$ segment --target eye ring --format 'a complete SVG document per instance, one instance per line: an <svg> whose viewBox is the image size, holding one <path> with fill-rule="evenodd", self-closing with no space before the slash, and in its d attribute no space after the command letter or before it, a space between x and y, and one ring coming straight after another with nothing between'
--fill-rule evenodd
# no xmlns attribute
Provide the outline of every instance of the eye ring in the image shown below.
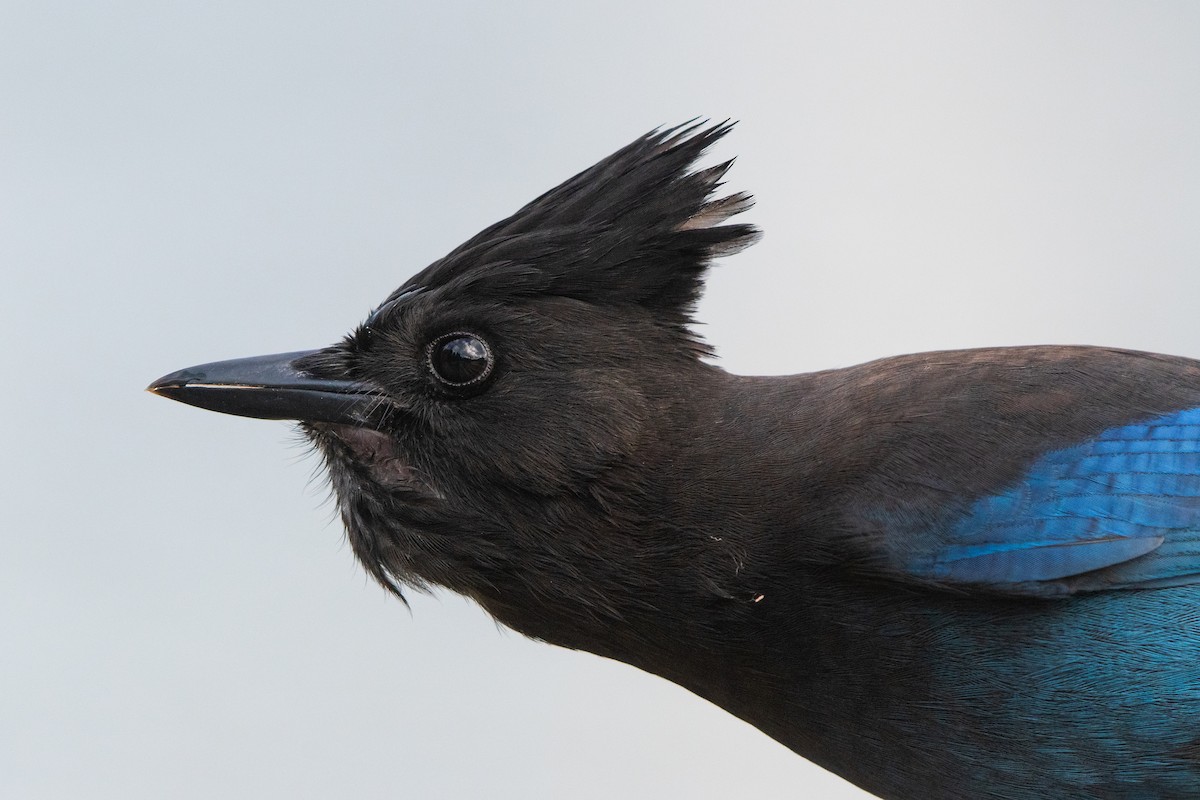
<svg viewBox="0 0 1200 800"><path fill-rule="evenodd" d="M460 390L480 385L490 377L495 365L494 354L489 344L480 335L467 331L455 331L434 338L426 347L426 359L428 367L437 381L450 388Z"/></svg>

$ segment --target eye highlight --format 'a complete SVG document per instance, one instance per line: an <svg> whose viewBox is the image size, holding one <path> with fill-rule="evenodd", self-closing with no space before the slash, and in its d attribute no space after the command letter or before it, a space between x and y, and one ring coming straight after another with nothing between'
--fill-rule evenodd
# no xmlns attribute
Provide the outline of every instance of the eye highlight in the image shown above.
<svg viewBox="0 0 1200 800"><path fill-rule="evenodd" d="M477 335L466 332L454 332L439 337L431 342L427 349L428 362L433 374L441 383L454 388L462 388L480 384L491 374L494 364L494 357L488 344Z"/></svg>

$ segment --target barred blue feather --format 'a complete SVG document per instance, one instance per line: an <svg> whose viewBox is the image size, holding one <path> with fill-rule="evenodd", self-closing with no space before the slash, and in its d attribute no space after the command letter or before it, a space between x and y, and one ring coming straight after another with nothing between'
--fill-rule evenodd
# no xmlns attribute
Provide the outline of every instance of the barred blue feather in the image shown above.
<svg viewBox="0 0 1200 800"><path fill-rule="evenodd" d="M1049 452L1034 463L1017 482L1001 492L975 500L968 513L954 523L935 550L921 552L912 559L910 571L925 579L948 583L997 585L1020 593L1051 596L1083 591L1146 588L1200 582L1200 408L1193 408L1108 430L1078 445Z"/></svg>

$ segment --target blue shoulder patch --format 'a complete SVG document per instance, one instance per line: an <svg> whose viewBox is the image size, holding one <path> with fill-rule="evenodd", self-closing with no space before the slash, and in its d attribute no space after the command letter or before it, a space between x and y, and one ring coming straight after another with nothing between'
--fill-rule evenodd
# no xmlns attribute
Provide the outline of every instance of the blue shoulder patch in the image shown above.
<svg viewBox="0 0 1200 800"><path fill-rule="evenodd" d="M1154 588L1200 581L1200 407L1109 430L1079 445L1051 452L1038 459L1017 483L1000 493L982 498L942 536L936 552L926 551L911 559L908 571L922 579L954 584L989 584L1004 592L1049 596L1121 588Z"/></svg>

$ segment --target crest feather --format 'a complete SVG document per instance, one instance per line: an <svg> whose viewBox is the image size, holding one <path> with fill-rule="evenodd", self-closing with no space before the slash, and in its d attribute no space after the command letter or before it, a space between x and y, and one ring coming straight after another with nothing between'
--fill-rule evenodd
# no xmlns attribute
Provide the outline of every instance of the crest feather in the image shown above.
<svg viewBox="0 0 1200 800"><path fill-rule="evenodd" d="M702 276L712 258L736 252L757 240L758 230L747 224L721 224L752 207L752 196L741 192L710 200L733 161L696 171L689 171L706 150L734 127L729 121L713 125L697 122L650 132L532 201L508 218L490 226L409 280L396 294L417 287L487 291L491 297L545 295L566 296L601 305L640 305L670 316L670 323L684 324L700 291Z"/></svg>

